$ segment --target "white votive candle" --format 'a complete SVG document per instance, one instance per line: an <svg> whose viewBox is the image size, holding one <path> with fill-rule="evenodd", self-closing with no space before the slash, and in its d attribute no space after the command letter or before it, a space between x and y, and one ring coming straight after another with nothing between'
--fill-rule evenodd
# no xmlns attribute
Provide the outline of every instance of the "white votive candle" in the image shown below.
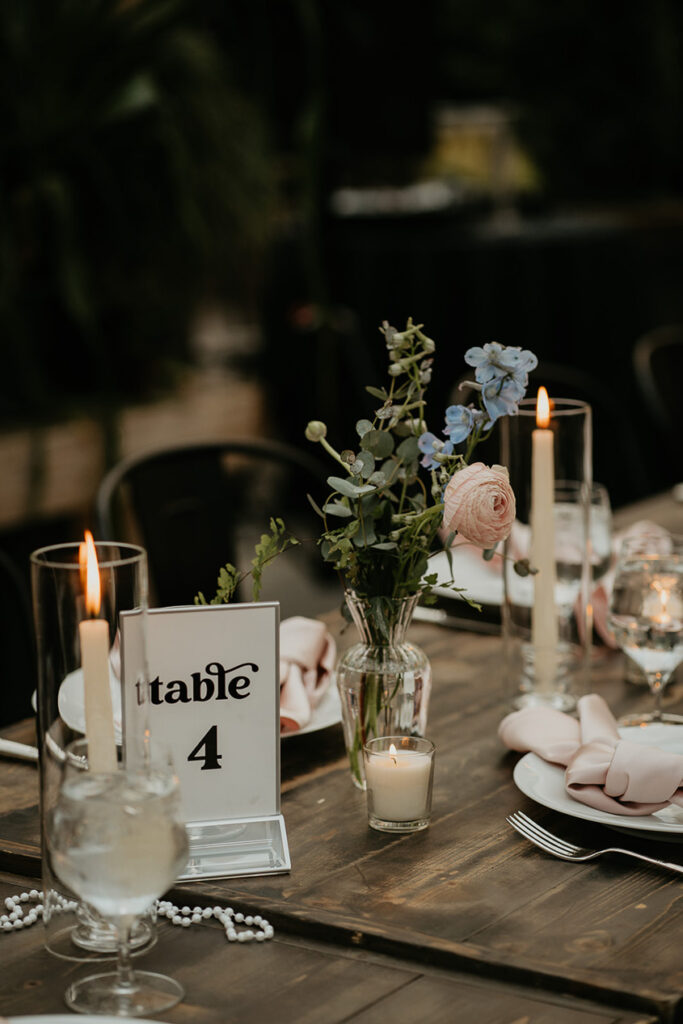
<svg viewBox="0 0 683 1024"><path fill-rule="evenodd" d="M369 820L372 827L378 827L377 822L396 823L396 830L426 827L430 816L434 746L430 741L406 737L386 737L369 741L365 749L365 771L367 788Z"/></svg>

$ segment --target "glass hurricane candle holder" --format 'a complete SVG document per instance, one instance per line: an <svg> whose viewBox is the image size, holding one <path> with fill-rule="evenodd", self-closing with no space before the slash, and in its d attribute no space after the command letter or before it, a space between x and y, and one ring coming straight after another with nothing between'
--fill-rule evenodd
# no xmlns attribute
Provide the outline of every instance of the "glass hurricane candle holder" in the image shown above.
<svg viewBox="0 0 683 1024"><path fill-rule="evenodd" d="M435 748L432 742L422 738L407 736L385 736L369 740L363 748L367 796L368 822L371 828L385 832L412 832L427 828L430 822Z"/></svg>
<svg viewBox="0 0 683 1024"><path fill-rule="evenodd" d="M545 411L535 398L520 402L519 416L505 418L502 433L502 461L508 468L517 504L516 518L504 550L504 579L503 630L507 683L513 706L548 705L567 711L575 707L577 696L586 689L592 626L590 599L591 564L592 450L591 408L586 403L568 399L551 399Z"/></svg>
<svg viewBox="0 0 683 1024"><path fill-rule="evenodd" d="M32 596L38 660L37 727L40 758L40 792L45 939L48 951L69 960L110 958L116 951L115 931L56 878L46 837L46 824L55 806L68 744L88 734L99 771L114 770L122 755L122 694L119 616L122 611L137 610L144 615L147 605L147 560L145 551L137 546L111 543L94 543L95 565L89 575L84 546L76 542L42 548L31 554ZM136 929L132 942L134 949L149 944L155 933L149 915ZM92 585L99 585L99 607L87 610L88 574ZM131 685L147 679L144 652L137 679Z"/></svg>

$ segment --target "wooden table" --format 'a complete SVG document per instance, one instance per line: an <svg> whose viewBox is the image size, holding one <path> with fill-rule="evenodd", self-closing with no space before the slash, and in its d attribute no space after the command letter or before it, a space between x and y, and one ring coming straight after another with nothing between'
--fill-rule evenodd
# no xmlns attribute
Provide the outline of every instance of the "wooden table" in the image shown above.
<svg viewBox="0 0 683 1024"><path fill-rule="evenodd" d="M541 808L518 792L511 779L516 756L502 750L495 731L507 705L501 675L501 639L418 624L410 633L432 658L434 682L429 731L438 748L432 827L410 836L385 836L367 828L364 798L350 783L339 726L289 741L282 748L283 804L293 864L289 875L185 884L175 892L176 902L205 905L221 902L266 916L276 928L275 940L265 944L229 945L216 925L179 929L162 923L157 947L144 958L146 967L169 971L186 986L186 1001L162 1016L165 1021L211 1024L230 1022L363 1022L526 1022L554 1024L683 1020L682 914L680 877L615 857L578 866L552 859L529 845L505 824L505 815L520 807L568 838L588 845L615 838L612 831ZM59 1012L66 980L84 967L67 965L44 952L40 927L0 936L0 1014ZM36 768L28 764L3 761L0 770L0 897L38 883L39 861ZM592 685L618 714L643 703L643 692L623 681L622 655L604 652L594 659ZM629 836L628 844L683 863L683 847ZM683 708L683 687L679 681L665 693L665 706ZM30 724L24 723L5 733L28 741Z"/></svg>

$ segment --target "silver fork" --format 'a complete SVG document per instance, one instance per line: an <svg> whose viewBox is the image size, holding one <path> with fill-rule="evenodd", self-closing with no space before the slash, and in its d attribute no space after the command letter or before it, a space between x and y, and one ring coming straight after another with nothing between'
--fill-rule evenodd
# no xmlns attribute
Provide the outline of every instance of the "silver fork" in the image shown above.
<svg viewBox="0 0 683 1024"><path fill-rule="evenodd" d="M661 867L683 874L683 866L679 864L655 859L631 850L615 847L594 850L577 846L557 837L550 833L520 811L516 811L506 818L509 824L525 838L546 852L566 861L582 862L591 860L607 853L620 853L657 866Z"/></svg>

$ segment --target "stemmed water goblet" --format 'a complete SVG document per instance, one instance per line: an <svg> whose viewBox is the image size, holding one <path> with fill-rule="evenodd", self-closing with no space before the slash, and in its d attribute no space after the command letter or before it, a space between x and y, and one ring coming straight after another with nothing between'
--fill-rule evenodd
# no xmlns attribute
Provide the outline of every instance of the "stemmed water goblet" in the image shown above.
<svg viewBox="0 0 683 1024"><path fill-rule="evenodd" d="M88 769L87 741L81 739L67 748L59 796L48 824L48 849L54 872L60 881L116 928L118 955L116 971L94 974L72 983L65 992L66 1004L78 1012L126 1017L155 1015L180 1001L184 994L181 984L165 975L132 969L130 954L130 932L138 917L171 886L184 867L188 854L188 839L181 819L178 782L167 754L148 746L143 756L111 772L95 772Z"/></svg>
<svg viewBox="0 0 683 1024"><path fill-rule="evenodd" d="M652 712L628 716L620 724L641 726L653 723L683 723L683 716L661 712L662 693L676 668L683 660L683 538L653 534L627 538L623 542L615 572L615 577L609 609L609 623L618 645L643 671L655 700Z"/></svg>
<svg viewBox="0 0 683 1024"><path fill-rule="evenodd" d="M580 595L584 550L586 546L585 517L588 513L591 588L595 587L608 571L611 563L612 517L609 495L604 485L598 483L582 484L577 481L557 480L555 484L554 505L554 518L557 586L556 591L556 601L568 617L573 614L576 600Z"/></svg>

